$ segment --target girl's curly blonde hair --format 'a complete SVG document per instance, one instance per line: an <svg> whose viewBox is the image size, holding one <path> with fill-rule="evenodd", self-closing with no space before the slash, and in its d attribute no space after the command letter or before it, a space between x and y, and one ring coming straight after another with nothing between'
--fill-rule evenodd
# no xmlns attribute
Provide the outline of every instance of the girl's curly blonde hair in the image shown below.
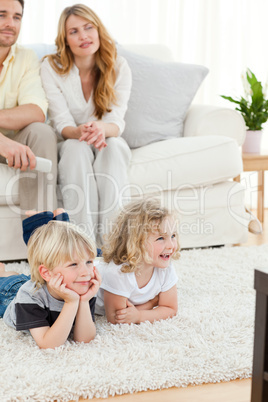
<svg viewBox="0 0 268 402"><path fill-rule="evenodd" d="M52 68L60 75L68 74L74 63L74 57L66 40L66 20L72 15L78 16L88 21L97 29L99 36L100 46L96 54L95 64L96 78L95 86L93 90L93 96L95 107L95 111L94 115L99 119L107 112L111 112L111 105L116 103L116 96L114 86L116 80L115 65L117 54L115 43L99 18L90 8L82 4L76 4L63 10L58 23L58 33L55 41L56 47L56 54L52 54L47 56Z"/></svg>
<svg viewBox="0 0 268 402"><path fill-rule="evenodd" d="M146 242L150 234L156 231L160 231L159 227L165 218L173 216L176 223L175 214L171 212L166 208L161 206L159 200L148 198L132 202L123 208L113 223L111 231L104 238L104 244L102 248L103 256L104 261L108 263L112 261L118 265L123 264L121 272L137 272L140 268L141 264L145 260L149 262L150 260L146 247ZM179 248L179 241L177 248L172 256L173 259L177 259L180 257ZM175 232L177 233L177 227L174 227Z"/></svg>

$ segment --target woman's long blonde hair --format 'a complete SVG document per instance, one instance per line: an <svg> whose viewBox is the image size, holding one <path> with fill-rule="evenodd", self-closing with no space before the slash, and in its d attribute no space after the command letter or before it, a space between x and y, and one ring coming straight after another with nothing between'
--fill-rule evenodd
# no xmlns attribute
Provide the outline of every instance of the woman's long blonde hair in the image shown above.
<svg viewBox="0 0 268 402"><path fill-rule="evenodd" d="M97 29L99 36L100 46L96 53L95 65L96 75L93 97L95 106L95 111L94 115L100 120L104 114L111 111L111 105L116 103L116 96L114 86L116 78L115 69L115 62L117 54L115 43L99 18L90 8L82 4L76 4L63 10L58 23L58 33L55 41L56 47L56 54L51 54L47 56L52 68L60 75L68 74L74 63L74 57L66 40L66 22L69 17L73 15L83 18L88 21Z"/></svg>
<svg viewBox="0 0 268 402"><path fill-rule="evenodd" d="M157 231L160 233L159 227L166 217L174 216L175 225L173 229L177 234L177 224L175 214L171 212L166 208L161 206L161 204L158 200L149 198L144 199L132 202L125 206L113 223L112 229L105 237L102 249L104 261L108 263L112 261L118 265L123 264L121 272L137 272L144 260L150 263L150 259L146 247L146 242L150 233ZM177 241L178 246L171 258L176 259L180 258L179 247L179 241Z"/></svg>

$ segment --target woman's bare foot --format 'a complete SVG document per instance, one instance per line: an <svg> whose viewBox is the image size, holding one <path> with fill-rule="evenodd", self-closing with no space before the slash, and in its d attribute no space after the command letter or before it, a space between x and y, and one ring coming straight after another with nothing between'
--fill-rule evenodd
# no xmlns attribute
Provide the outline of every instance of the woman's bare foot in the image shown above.
<svg viewBox="0 0 268 402"><path fill-rule="evenodd" d="M14 271L6 271L5 269L5 265L2 263L0 263L0 277L6 277L14 275L18 275L18 273Z"/></svg>

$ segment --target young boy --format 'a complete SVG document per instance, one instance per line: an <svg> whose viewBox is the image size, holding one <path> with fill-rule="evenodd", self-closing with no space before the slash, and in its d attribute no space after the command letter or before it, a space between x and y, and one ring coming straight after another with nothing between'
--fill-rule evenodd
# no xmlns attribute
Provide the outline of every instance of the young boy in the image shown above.
<svg viewBox="0 0 268 402"><path fill-rule="evenodd" d="M20 287L15 297L7 307L3 317L6 324L18 330L29 330L31 334L40 348L54 348L63 344L73 329L73 340L80 342L89 342L95 337L96 331L94 321L95 296L100 286L101 278L93 262L96 255L96 248L92 241L75 226L67 222L57 221L51 212L45 212L24 220L24 238L28 246L28 259L31 271L31 278ZM16 285L16 276L12 276L12 280ZM29 231L30 226L37 227L32 234L32 227ZM1 276L6 276L3 267ZM19 281L22 275L18 275Z"/></svg>

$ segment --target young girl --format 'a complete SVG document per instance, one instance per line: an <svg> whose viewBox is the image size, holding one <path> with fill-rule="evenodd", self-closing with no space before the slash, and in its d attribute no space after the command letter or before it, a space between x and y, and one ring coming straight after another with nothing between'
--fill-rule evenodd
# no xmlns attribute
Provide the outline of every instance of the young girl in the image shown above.
<svg viewBox="0 0 268 402"><path fill-rule="evenodd" d="M107 320L112 323L137 323L164 319L174 316L177 311L177 292L176 287L177 277L171 260L179 258L176 224L176 218L165 208L161 207L157 201L152 199L145 199L128 204L115 220L113 227L106 239L103 249L103 256L104 262L99 264L98 268L101 272L103 280L97 295L96 308L96 314L106 314Z"/></svg>

